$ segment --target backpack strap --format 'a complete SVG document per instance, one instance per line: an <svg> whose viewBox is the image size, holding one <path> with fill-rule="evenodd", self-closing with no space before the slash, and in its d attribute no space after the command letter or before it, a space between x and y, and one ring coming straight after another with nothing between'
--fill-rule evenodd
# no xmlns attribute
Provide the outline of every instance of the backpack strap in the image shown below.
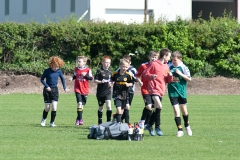
<svg viewBox="0 0 240 160"><path fill-rule="evenodd" d="M104 139L111 139L112 137L110 130L108 126L106 126L104 130ZM106 134L107 131L107 136Z"/></svg>

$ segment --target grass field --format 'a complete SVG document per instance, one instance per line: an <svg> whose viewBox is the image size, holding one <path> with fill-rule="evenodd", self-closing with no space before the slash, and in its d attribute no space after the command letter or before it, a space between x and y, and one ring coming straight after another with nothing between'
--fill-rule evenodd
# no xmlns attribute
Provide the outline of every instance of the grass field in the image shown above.
<svg viewBox="0 0 240 160"><path fill-rule="evenodd" d="M193 136L189 137L186 133L181 139L176 137L176 128L172 109L169 102L168 97L165 96L163 100L162 121L161 127L165 136L159 137L160 136L151 137L146 130L144 141L91 140L87 139L89 132L88 127L97 123L97 102L95 96L90 95L83 114L84 125L79 127L74 126L76 115L76 106L75 95L71 94L61 94L55 123L58 127L54 128L49 128L50 113L47 120L48 124L45 128L40 126L40 122L44 106L42 95L34 94L11 94L9 95L0 95L0 111L1 115L0 128L0 160L13 159L15 160L20 159L65 159L70 160L74 159L85 160L100 159L104 160L121 159L136 160L149 159L153 160L158 159L169 160L173 159L188 160L225 160L240 159L240 154L239 150L240 142L240 117L239 96L235 95L213 96L188 96L188 105L191 127L193 131ZM139 121L143 107L143 102L141 96L135 96L130 113L130 118L131 122ZM107 119L104 112L104 119ZM112 110L115 111L115 106Z"/></svg>

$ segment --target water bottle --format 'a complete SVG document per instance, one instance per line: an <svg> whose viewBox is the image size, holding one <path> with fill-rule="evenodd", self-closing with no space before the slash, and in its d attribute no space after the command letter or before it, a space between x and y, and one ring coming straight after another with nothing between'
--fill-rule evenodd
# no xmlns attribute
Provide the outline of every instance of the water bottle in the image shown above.
<svg viewBox="0 0 240 160"><path fill-rule="evenodd" d="M132 139L133 132L133 128L129 128L128 131L128 140L131 141Z"/></svg>

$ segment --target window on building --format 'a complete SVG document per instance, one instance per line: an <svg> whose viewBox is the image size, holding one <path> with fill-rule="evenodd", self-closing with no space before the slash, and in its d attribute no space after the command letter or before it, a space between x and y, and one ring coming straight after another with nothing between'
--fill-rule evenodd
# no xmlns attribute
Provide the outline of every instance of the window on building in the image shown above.
<svg viewBox="0 0 240 160"><path fill-rule="evenodd" d="M5 0L5 15L9 15L9 0Z"/></svg>
<svg viewBox="0 0 240 160"><path fill-rule="evenodd" d="M71 0L70 3L71 1L70 10L71 12L75 12L75 0Z"/></svg>
<svg viewBox="0 0 240 160"><path fill-rule="evenodd" d="M27 0L23 0L23 12L21 13L26 14L27 14Z"/></svg>
<svg viewBox="0 0 240 160"><path fill-rule="evenodd" d="M56 0L51 0L51 13L55 13L56 11Z"/></svg>

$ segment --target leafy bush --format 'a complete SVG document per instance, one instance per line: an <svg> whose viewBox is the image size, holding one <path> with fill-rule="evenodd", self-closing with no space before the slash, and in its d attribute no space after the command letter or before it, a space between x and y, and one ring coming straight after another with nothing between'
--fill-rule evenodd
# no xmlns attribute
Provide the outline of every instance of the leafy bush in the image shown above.
<svg viewBox="0 0 240 160"><path fill-rule="evenodd" d="M222 75L232 77L240 77L239 51L240 47L240 28L238 22L229 14L224 14L223 17L214 19L211 16L209 22L200 18L197 20L183 20L179 17L174 21L170 22L164 21L152 22L141 24L132 24L96 22L88 22L84 21L76 23L77 20L73 17L67 20L63 20L57 23L48 22L47 24L41 24L34 22L25 24L12 22L5 22L0 24L0 69L4 71L12 71L20 73L28 73L40 75L47 66L47 61L50 56L57 55L64 59L66 63L63 70L66 74L71 73L76 64L76 57L79 55L84 55L89 57L88 66L95 72L97 68L101 66L101 56L108 55L112 57L112 64L111 68L114 70L119 66L119 60L123 55L131 53L135 55L132 58L132 63L136 68L143 62L148 61L148 54L150 50L159 50L164 47L166 47L173 51L178 50L183 54L183 61L189 68L193 76L211 76Z"/></svg>

